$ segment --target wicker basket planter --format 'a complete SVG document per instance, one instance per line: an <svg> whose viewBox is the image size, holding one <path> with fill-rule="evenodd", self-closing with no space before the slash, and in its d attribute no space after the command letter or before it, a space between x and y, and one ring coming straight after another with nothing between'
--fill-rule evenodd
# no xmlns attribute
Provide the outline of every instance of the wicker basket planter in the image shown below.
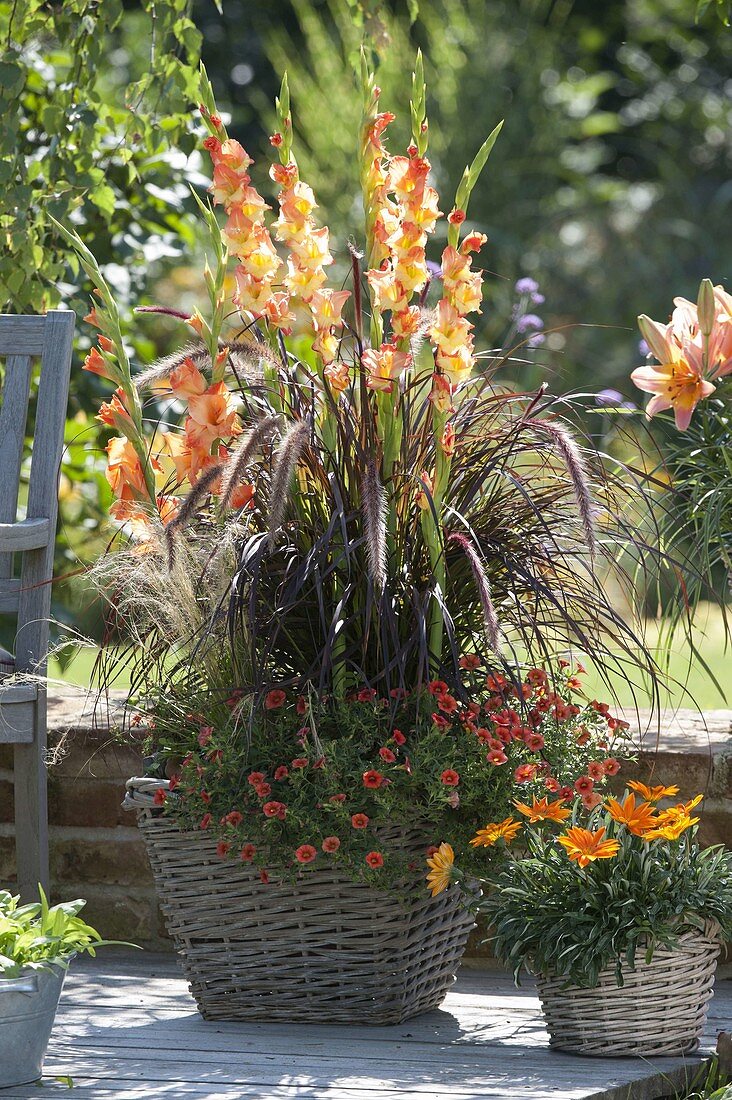
<svg viewBox="0 0 732 1100"><path fill-rule="evenodd" d="M257 870L217 856L215 844L205 833L181 831L173 822L149 809L139 809L140 801L133 797L163 913L199 1011L207 1019L252 1019L392 1025L439 1006L453 982L474 922L455 890L430 898L420 875L401 897L359 884L327 869L307 867L296 885L273 881L262 885ZM404 836L402 841L423 859L424 841Z"/></svg>
<svg viewBox="0 0 732 1100"><path fill-rule="evenodd" d="M649 964L637 956L635 970L623 963L624 986L617 987L614 966L602 972L599 985L590 989L566 985L566 979L539 977L537 983L552 1048L577 1054L603 1057L684 1055L698 1047L712 990L720 944L711 926L705 934L690 932L681 936L675 949L657 948Z"/></svg>

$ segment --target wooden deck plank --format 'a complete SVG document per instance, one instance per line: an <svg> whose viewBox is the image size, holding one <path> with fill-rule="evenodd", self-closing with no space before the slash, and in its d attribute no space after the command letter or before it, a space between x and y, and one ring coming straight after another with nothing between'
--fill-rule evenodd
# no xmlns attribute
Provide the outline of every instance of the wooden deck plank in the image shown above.
<svg viewBox="0 0 732 1100"><path fill-rule="evenodd" d="M698 1059L655 1059L649 1065L634 1059L589 1059L551 1052L532 983L517 990L508 976L495 970L464 970L441 1009L394 1027L347 1027L334 1025L204 1021L199 1017L173 956L121 953L111 948L102 958L75 962L67 980L45 1068L44 1089L69 1091L53 1078L71 1075L75 1088L91 1099L161 1097L221 1100L256 1097L266 1100L394 1100L398 1097L426 1100L616 1100L653 1100L698 1066ZM722 982L711 1008L705 1047L711 1049L716 1032L732 1018L732 982ZM3 1100L25 1100L39 1095L38 1086L2 1090Z"/></svg>

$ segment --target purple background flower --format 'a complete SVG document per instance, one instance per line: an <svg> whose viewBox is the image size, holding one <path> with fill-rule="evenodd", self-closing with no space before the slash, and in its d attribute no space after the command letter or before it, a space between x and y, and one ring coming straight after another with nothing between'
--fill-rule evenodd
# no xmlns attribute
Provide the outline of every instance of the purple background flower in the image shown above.
<svg viewBox="0 0 732 1100"><path fill-rule="evenodd" d="M519 294L532 294L538 291L538 283L533 279L529 277L523 277L518 280L515 285L515 291Z"/></svg>
<svg viewBox="0 0 732 1100"><path fill-rule="evenodd" d="M538 330L543 328L543 320L535 314L528 313L518 317L516 321L516 327L518 332L523 333L527 332L533 329Z"/></svg>

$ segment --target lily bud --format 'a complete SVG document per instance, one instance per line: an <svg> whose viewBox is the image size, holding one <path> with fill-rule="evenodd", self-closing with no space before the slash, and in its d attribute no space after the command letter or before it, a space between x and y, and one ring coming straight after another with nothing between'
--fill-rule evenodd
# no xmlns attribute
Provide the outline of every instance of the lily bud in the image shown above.
<svg viewBox="0 0 732 1100"><path fill-rule="evenodd" d="M706 278L701 281L698 294L697 303L697 310L700 330L703 335L708 337L713 329L716 317L716 307L713 284L710 279Z"/></svg>

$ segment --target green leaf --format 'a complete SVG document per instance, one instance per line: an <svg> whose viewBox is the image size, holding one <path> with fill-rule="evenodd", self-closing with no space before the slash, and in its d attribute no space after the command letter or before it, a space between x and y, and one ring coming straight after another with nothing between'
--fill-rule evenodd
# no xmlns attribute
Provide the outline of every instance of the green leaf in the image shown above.
<svg viewBox="0 0 732 1100"><path fill-rule="evenodd" d="M25 69L20 65L12 61L4 60L0 62L0 88L5 98L12 99L16 97L20 92L25 82Z"/></svg>

